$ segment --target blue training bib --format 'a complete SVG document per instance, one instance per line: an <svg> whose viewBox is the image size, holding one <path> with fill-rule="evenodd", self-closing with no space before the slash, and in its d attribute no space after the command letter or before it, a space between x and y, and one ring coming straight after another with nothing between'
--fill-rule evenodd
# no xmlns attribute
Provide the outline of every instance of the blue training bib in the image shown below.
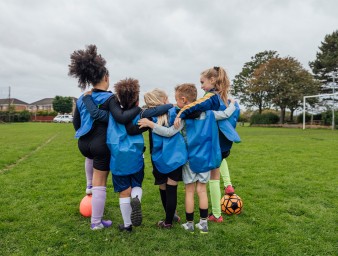
<svg viewBox="0 0 338 256"><path fill-rule="evenodd" d="M110 164L110 168L111 172L115 175L124 176L136 173L142 169L144 165L143 155L144 143L143 134L131 136L127 134L125 126L116 122L110 113L107 134L107 145L111 152ZM138 115L133 121L134 125L139 119Z"/></svg>
<svg viewBox="0 0 338 256"><path fill-rule="evenodd" d="M193 172L198 173L206 172L215 169L219 167L221 163L221 151L219 146L219 142L218 129L216 122L215 117L212 111L205 111L205 119L189 119L185 120L187 137L188 157L190 167Z"/></svg>
<svg viewBox="0 0 338 256"><path fill-rule="evenodd" d="M188 155L185 141L181 133L177 133L171 137L163 137L152 132L153 145L151 158L155 166L158 171L164 174L170 173L186 163L188 158ZM176 115L176 107L169 109L168 113L169 117L169 126L173 125ZM158 118L154 116L153 120L156 124Z"/></svg>
<svg viewBox="0 0 338 256"><path fill-rule="evenodd" d="M220 130L229 141L232 142L238 143L241 141L239 136L235 129L239 115L239 106L237 102L235 104L236 109L232 115L227 119L217 121L218 125ZM220 105L219 111L220 110L222 111L226 109L226 106L218 94Z"/></svg>
<svg viewBox="0 0 338 256"><path fill-rule="evenodd" d="M80 95L82 96L78 99L76 104L80 114L81 122L81 127L76 131L75 138L79 138L84 135L88 133L91 129L94 122L93 118L91 117L89 112L87 110L83 102L83 96L85 95ZM94 102L98 107L105 102L113 95L112 93L107 91L108 92L92 92L92 96L91 96Z"/></svg>

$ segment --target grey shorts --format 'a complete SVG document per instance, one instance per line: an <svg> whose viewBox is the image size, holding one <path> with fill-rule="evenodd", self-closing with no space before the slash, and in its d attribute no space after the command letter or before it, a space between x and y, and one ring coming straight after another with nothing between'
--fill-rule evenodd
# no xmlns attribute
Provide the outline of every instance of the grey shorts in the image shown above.
<svg viewBox="0 0 338 256"><path fill-rule="evenodd" d="M184 184L188 184L197 182L197 181L201 183L208 183L208 182L210 179L210 171L201 173L195 173L191 170L189 165L189 161L183 166L182 171L182 176Z"/></svg>

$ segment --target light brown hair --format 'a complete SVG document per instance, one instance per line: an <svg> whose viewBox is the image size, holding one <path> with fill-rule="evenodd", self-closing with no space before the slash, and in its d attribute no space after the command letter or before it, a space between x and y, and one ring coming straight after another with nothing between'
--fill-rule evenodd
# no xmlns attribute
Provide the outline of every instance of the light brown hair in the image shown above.
<svg viewBox="0 0 338 256"><path fill-rule="evenodd" d="M188 83L183 83L185 84L177 85L175 88L175 93L177 93L181 96L186 97L189 102L193 102L196 101L197 97L197 89L195 85L196 84Z"/></svg>
<svg viewBox="0 0 338 256"><path fill-rule="evenodd" d="M218 92L221 98L227 106L228 97L228 93L230 88L230 81L226 72L222 67L214 67L206 70L201 73L201 77L202 76L208 79L214 78L215 79L215 83L214 84L216 92Z"/></svg>

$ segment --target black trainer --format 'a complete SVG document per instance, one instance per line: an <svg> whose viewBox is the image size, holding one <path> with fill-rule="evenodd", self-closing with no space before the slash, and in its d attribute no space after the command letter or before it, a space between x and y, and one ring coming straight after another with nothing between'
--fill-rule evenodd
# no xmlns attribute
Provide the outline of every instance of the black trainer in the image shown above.
<svg viewBox="0 0 338 256"><path fill-rule="evenodd" d="M131 221L133 226L140 226L142 222L142 215L141 204L139 199L137 195L136 197L132 198L131 201L131 206L132 210L131 215Z"/></svg>
<svg viewBox="0 0 338 256"><path fill-rule="evenodd" d="M128 226L129 227L124 227L124 224L120 224L119 223L118 228L121 232L123 231L128 232L132 232L132 225Z"/></svg>

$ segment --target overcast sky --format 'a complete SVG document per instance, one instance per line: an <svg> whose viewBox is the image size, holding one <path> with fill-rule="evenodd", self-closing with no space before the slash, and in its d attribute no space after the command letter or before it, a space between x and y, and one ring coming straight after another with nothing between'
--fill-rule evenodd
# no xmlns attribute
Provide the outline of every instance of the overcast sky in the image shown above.
<svg viewBox="0 0 338 256"><path fill-rule="evenodd" d="M325 36L338 29L338 0L206 0L147 0L76 0L1 0L0 5L0 98L8 98L10 86L12 97L30 103L45 98L52 98L57 95L79 97L81 92L77 85L77 80L67 75L70 54L76 49L84 49L86 45L97 44L98 52L106 59L110 75L111 88L116 81L132 76L140 81L142 99L144 93L157 87L165 89L174 103L173 90L178 83L193 82L200 88L199 81L200 72L210 67L221 66L226 69L231 80L240 72L245 62L257 53L266 50L276 50L281 57L292 56L299 60L305 68L309 69L308 62L314 60L319 47ZM199 96L204 95L199 88Z"/></svg>

